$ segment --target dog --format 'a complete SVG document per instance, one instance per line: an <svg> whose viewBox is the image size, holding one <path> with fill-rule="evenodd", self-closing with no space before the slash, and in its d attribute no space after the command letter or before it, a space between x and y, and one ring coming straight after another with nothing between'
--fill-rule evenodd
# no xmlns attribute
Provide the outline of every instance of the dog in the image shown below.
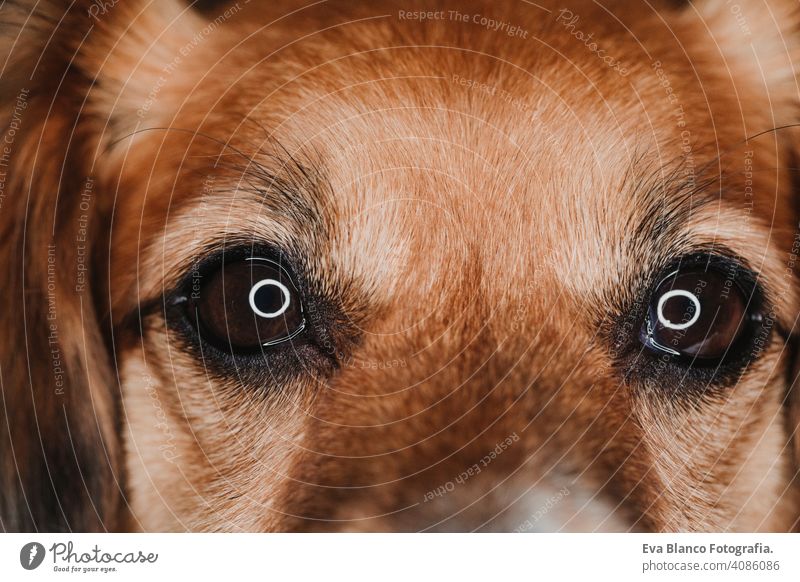
<svg viewBox="0 0 800 582"><path fill-rule="evenodd" d="M0 189L2 384L0 522L5 531L795 531L800 517L800 397L796 386L800 206L798 202L800 12L791 1L593 2L315 2L67 2L6 2L0 11L4 63L0 77L4 125Z"/></svg>

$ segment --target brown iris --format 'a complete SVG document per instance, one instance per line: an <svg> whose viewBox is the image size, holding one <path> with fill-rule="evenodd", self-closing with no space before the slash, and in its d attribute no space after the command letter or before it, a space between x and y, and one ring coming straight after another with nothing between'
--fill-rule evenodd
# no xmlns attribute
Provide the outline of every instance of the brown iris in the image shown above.
<svg viewBox="0 0 800 582"><path fill-rule="evenodd" d="M698 267L671 273L659 284L651 298L646 320L640 336L645 345L668 354L702 360L717 360L725 357L743 334L749 323L747 299L731 273Z"/></svg>
<svg viewBox="0 0 800 582"><path fill-rule="evenodd" d="M224 264L217 270L207 275L198 295L191 300L190 313L195 316L203 336L219 346L242 350L255 350L287 341L299 334L305 326L300 298L295 285L288 273L275 261L258 258L248 258Z"/></svg>

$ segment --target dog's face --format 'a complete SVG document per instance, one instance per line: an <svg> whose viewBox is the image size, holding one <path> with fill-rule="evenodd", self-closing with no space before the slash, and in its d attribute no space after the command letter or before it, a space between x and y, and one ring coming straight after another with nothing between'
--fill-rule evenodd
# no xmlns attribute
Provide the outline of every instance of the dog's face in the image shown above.
<svg viewBox="0 0 800 582"><path fill-rule="evenodd" d="M798 520L791 399L793 325L800 306L794 270L799 246L792 189L793 139L789 130L755 135L793 121L797 91L791 65L797 39L777 36L774 23L753 9L753 26L770 26L743 56L740 23L728 13L680 8L611 15L592 6L501 9L488 5L454 7L420 21L415 9L392 4L355 11L318 6L262 9L250 3L203 22L198 15L151 8L144 16L113 6L77 62L96 76L76 124L89 152L95 245L89 296L99 306L102 336L119 386L120 480L124 475L131 527L149 530L712 530L790 530Z"/></svg>

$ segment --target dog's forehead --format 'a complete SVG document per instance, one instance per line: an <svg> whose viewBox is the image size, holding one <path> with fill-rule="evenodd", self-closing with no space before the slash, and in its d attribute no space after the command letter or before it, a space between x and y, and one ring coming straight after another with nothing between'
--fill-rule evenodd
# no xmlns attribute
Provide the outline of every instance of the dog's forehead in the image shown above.
<svg viewBox="0 0 800 582"><path fill-rule="evenodd" d="M334 73L289 80L271 78L274 67L255 69L209 111L209 98L194 97L173 125L186 128L205 118L198 135L220 136L210 141L191 132L173 132L170 139L190 139L197 148L178 161L194 181L173 190L175 208L169 213L172 224L202 220L203 229L166 228L173 273L197 259L206 239L257 237L281 246L300 248L320 279L352 280L373 302L393 304L402 296L408 308L426 303L417 299L451 284L455 294L465 283L502 302L498 289L529 289L535 278L542 300L549 289L557 297L566 287L580 296L627 265L621 249L647 209L641 200L631 204L638 177L652 178L662 166L637 128L648 119L619 89L628 83L617 76L608 80L607 98L597 99L574 94L569 76L556 74L544 80L516 67L486 69L482 56L466 55L441 63L435 75L426 56L410 74L380 77L356 64L340 64ZM175 162L166 159L169 147L147 149L164 152L165 172L174 171ZM275 196L252 196L253 191L282 190ZM214 143L232 144L215 158ZM214 178L216 159L226 176ZM155 213L166 209L152 200ZM197 175L212 177L198 184Z"/></svg>
<svg viewBox="0 0 800 582"><path fill-rule="evenodd" d="M318 220L290 227L280 220L281 208L253 228L268 240L313 239L314 243L302 244L320 277L356 281L377 303L423 295L447 282L459 286L469 273L487 295L495 295L497 288L527 288L532 278L539 277L539 296L566 291L579 296L616 285L643 270L658 244L654 213L675 219L676 208L687 201L695 213L703 208L689 191L702 179L697 168L709 158L695 150L690 168L683 172L681 132L657 76L649 69L632 69L627 77L607 67L593 67L589 92L574 91L588 80L570 59L525 67L478 53L427 46L404 48L402 61L393 49L326 60L323 48L313 67L300 58L293 68L268 62L248 67L209 114L207 92L197 89L181 123L190 127L195 119L206 119L203 132L224 137L233 123L241 152L279 174L297 161L318 180L301 198ZM238 226L247 234L255 217L264 215L257 198L232 206L227 198L214 207L225 218L221 231L230 232ZM698 143L713 140L703 129L725 131L697 119L692 124L691 140ZM254 187L249 177L216 190L241 200L239 186ZM587 57L574 43L565 43L574 59ZM295 203L290 192L277 202L289 208ZM211 232L216 216L208 216L205 222ZM328 241L323 248L313 246L321 239Z"/></svg>
<svg viewBox="0 0 800 582"><path fill-rule="evenodd" d="M291 150L314 152L306 156L327 181L322 203L333 216L338 259L350 261L361 274L390 271L403 273L410 257L430 269L451 268L458 254L485 261L487 268L517 264L519 273L534 265L534 258L565 254L566 248L587 242L586 230L605 220L605 213L626 221L634 210L620 195L637 154L629 111L621 123L606 103L577 100L532 81L512 99L500 97L501 83L477 90L463 86L464 79L455 73L444 72L436 77L374 81L369 89L353 92L351 79L341 83L350 89L336 95L331 91L294 106L297 110L281 122L280 139Z"/></svg>
<svg viewBox="0 0 800 582"><path fill-rule="evenodd" d="M512 97L499 97L500 84L481 89L468 88L456 73L436 78L386 81L353 99L352 95L319 98L313 112L300 111L282 124L287 140L297 143L297 136L311 136L297 148L314 152L310 162L320 167L326 185L320 203L333 219L327 222L333 244L324 259L360 281L368 281L381 299L427 289L431 283L456 280L479 265L486 292L495 293L498 285L522 288L535 276L562 281L571 270L593 278L616 271L621 249L640 220L645 199L632 204L637 178L649 178L660 169L659 161L642 155L649 145L636 133L636 111L628 107L623 118L615 115L615 103L580 99L533 81Z"/></svg>

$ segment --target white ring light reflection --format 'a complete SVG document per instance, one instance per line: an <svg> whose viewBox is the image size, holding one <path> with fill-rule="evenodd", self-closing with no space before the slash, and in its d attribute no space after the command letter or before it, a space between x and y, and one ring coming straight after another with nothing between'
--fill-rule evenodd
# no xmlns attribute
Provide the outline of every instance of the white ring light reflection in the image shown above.
<svg viewBox="0 0 800 582"><path fill-rule="evenodd" d="M275 279L268 278L259 281L252 287L249 293L249 304L254 313L261 317L271 319L279 316L286 312L290 304L290 293L287 287L283 284ZM281 290L283 297L283 301L281 307L277 310L273 312L264 312L258 308L255 301L256 293L263 287L268 285L273 285L277 287Z"/></svg>
<svg viewBox="0 0 800 582"><path fill-rule="evenodd" d="M660 324L669 329L676 330L683 330L690 327L699 319L701 310L700 302L696 295L686 290L676 289L667 292L660 297L657 306L657 316ZM674 297L684 297L690 300L695 305L694 314L688 321L680 323L673 323L666 318L663 313L663 307L666 301Z"/></svg>

